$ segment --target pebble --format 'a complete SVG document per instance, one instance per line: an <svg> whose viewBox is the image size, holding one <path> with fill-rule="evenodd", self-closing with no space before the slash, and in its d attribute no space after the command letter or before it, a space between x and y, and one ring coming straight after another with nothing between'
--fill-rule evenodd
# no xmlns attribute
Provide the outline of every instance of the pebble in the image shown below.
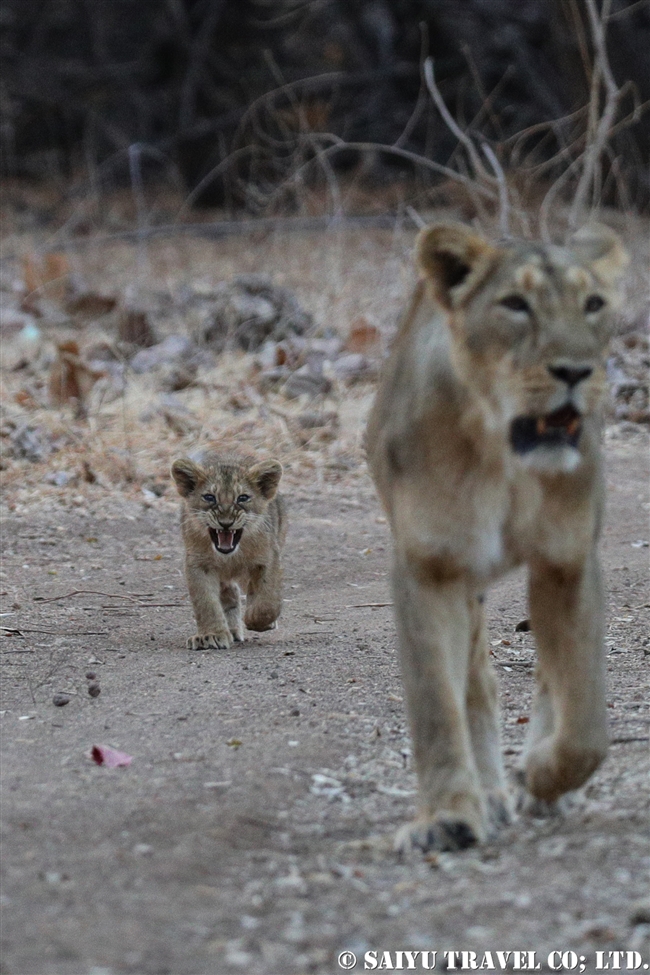
<svg viewBox="0 0 650 975"><path fill-rule="evenodd" d="M88 684L88 692L91 697L96 698L100 695L101 691L100 684L95 681Z"/></svg>
<svg viewBox="0 0 650 975"><path fill-rule="evenodd" d="M70 702L70 698L68 695L60 693L56 693L53 697L52 701L55 707L62 707L66 705Z"/></svg>

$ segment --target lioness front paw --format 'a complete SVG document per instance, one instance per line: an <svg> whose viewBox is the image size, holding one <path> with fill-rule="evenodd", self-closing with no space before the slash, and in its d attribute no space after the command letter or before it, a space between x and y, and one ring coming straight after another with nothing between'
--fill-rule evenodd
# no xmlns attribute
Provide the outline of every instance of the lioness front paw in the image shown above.
<svg viewBox="0 0 650 975"><path fill-rule="evenodd" d="M440 811L435 817L429 820L420 819L406 825L398 830L394 844L394 850L402 855L418 848L421 852L436 851L456 851L465 849L485 839L484 831L456 814L450 812Z"/></svg>
<svg viewBox="0 0 650 975"><path fill-rule="evenodd" d="M211 634L196 635L188 639L187 644L188 649L196 650L209 649L227 649L233 644L233 637L229 630Z"/></svg>

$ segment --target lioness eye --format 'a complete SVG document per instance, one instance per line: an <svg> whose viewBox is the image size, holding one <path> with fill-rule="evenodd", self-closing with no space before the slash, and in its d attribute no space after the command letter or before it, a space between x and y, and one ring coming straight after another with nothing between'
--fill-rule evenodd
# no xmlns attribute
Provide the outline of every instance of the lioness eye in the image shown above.
<svg viewBox="0 0 650 975"><path fill-rule="evenodd" d="M242 494L237 497L237 499L236 503L238 504L242 504L247 502L251 500L250 496L246 494Z"/></svg>
<svg viewBox="0 0 650 975"><path fill-rule="evenodd" d="M513 294L503 298L499 303L504 307L515 312L530 313L530 307L527 301L519 295Z"/></svg>
<svg viewBox="0 0 650 975"><path fill-rule="evenodd" d="M584 307L584 311L588 314L597 312L604 307L605 303L604 299L598 295L592 295L587 298Z"/></svg>
<svg viewBox="0 0 650 975"><path fill-rule="evenodd" d="M212 494L205 494L201 497L203 501L209 504L215 504L216 502L216 497Z"/></svg>

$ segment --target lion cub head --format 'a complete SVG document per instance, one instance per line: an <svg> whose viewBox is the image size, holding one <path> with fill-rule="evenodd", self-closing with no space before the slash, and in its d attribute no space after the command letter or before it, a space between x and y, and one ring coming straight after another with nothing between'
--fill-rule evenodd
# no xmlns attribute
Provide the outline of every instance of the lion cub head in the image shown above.
<svg viewBox="0 0 650 975"><path fill-rule="evenodd" d="M179 493L185 499L185 510L196 526L205 530L217 552L225 556L232 555L237 549L244 535L264 530L264 517L268 504L276 495L282 472L282 465L276 460L265 460L258 462L244 458L223 457L209 452L201 455L199 462L186 458L177 459L172 465L171 472Z"/></svg>
<svg viewBox="0 0 650 975"><path fill-rule="evenodd" d="M616 285L628 259L616 233L601 225L589 226L573 236L566 246L521 242L493 245L466 226L452 224L427 227L419 235L417 247L418 262L433 296L447 313L454 367L463 383L483 399L496 423L504 423L511 450L525 464L547 470L573 470L580 461L580 442L585 422L599 411L606 391L606 351L620 297Z"/></svg>

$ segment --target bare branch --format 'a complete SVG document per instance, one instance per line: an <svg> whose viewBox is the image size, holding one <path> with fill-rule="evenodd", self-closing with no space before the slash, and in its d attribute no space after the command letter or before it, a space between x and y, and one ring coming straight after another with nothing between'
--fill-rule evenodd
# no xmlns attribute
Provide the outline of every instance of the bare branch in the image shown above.
<svg viewBox="0 0 650 975"><path fill-rule="evenodd" d="M492 148L487 143L483 143L482 149L493 169L498 183L499 199L499 223L502 236L506 237L510 236L509 216L510 214L510 204L507 184L504 172Z"/></svg>
<svg viewBox="0 0 650 975"><path fill-rule="evenodd" d="M460 128L447 108L435 82L433 70L433 58L429 57L424 61L423 69L425 81L432 98L446 125L466 150L476 175L488 182L492 181L490 174L485 170L475 146L467 134Z"/></svg>
<svg viewBox="0 0 650 975"><path fill-rule="evenodd" d="M605 104L593 137L586 151L582 171L569 215L569 227L575 229L582 216L589 192L593 187L600 161L612 131L622 91L618 87L612 73L607 54L604 25L608 18L611 0L603 0L602 13L600 17L594 0L585 0L594 48L594 62L593 71L596 81L592 88L591 102L593 110L597 112L601 77L605 92Z"/></svg>

